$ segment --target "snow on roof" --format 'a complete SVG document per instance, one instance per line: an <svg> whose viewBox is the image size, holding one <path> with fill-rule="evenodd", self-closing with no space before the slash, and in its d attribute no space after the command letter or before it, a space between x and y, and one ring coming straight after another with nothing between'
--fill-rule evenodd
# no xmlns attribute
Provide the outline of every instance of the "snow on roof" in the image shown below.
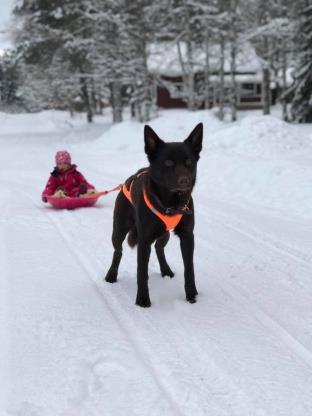
<svg viewBox="0 0 312 416"><path fill-rule="evenodd" d="M153 43L148 46L148 68L151 73L172 76L178 76L182 74L181 64L179 60L178 44L171 42L161 42L159 43ZM249 43L240 46L237 56L237 60L236 64L237 68L237 72L246 73L246 72L255 74L260 72L261 68L260 60L257 56L254 49ZM210 48L210 67L211 71L219 71L220 62L220 49L218 45L212 45ZM205 51L201 48L196 48L193 52L194 68L195 72L201 71L204 69L205 61ZM230 72L230 48L226 46L225 55L225 71ZM180 42L181 55L184 63L186 62L187 50L185 42Z"/></svg>

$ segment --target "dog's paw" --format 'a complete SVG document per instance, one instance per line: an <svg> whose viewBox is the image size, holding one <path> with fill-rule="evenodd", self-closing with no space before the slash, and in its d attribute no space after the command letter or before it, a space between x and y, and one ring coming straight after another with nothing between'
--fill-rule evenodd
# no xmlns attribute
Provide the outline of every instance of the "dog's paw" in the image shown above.
<svg viewBox="0 0 312 416"><path fill-rule="evenodd" d="M148 294L146 295L139 295L138 293L136 300L136 305L146 308L151 306L151 302Z"/></svg>
<svg viewBox="0 0 312 416"><path fill-rule="evenodd" d="M192 304L196 303L197 302L196 295L192 296L190 296L186 298L187 302L191 303Z"/></svg>
<svg viewBox="0 0 312 416"><path fill-rule="evenodd" d="M190 291L186 293L186 298L187 302L191 303L192 304L197 302L196 295L197 297L198 293L196 289L191 291Z"/></svg>
<svg viewBox="0 0 312 416"><path fill-rule="evenodd" d="M162 277L169 276L171 278L175 277L174 276L174 272L170 269L169 265L168 267L164 268L161 269L161 273Z"/></svg>
<svg viewBox="0 0 312 416"><path fill-rule="evenodd" d="M110 269L107 273L105 277L105 281L111 283L115 283L117 280L117 271L115 270Z"/></svg>

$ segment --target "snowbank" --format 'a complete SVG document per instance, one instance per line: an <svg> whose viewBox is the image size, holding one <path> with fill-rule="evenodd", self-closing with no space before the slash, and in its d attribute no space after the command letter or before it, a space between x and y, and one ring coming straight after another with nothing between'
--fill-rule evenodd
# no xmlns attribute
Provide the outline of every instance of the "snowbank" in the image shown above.
<svg viewBox="0 0 312 416"><path fill-rule="evenodd" d="M0 177L2 188L0 195L0 369L0 416L96 416L100 415L207 416L307 416L312 406L312 307L311 255L312 249L311 221L312 199L311 126L292 126L272 117L263 117L256 112L242 114L243 118L234 124L217 120L212 112L165 111L149 124L166 140L184 140L196 124L203 120L205 130L204 147L198 167L198 180L194 194L196 214L195 241L195 268L199 297L196 305L186 303L183 285L183 265L178 241L173 235L166 248L167 259L175 273L174 279L161 279L154 249L149 264L149 282L152 308L144 311L134 305L136 290L136 252L125 245L117 283L110 285L102 281L112 258L111 232L115 194L108 194L95 208L58 212L41 203L40 194L52 166L55 150L68 148L79 168L98 189L106 189L120 183L138 168L147 164L144 152L143 125L129 120L111 128L106 122L78 125L66 130L68 115L56 112L29 115L1 116L1 124L7 123L0 133Z"/></svg>
<svg viewBox="0 0 312 416"><path fill-rule="evenodd" d="M301 126L289 124L272 116L253 115L243 119L239 122L213 135L213 139L207 143L209 149L219 150L226 153L234 153L247 156L274 158L289 156L293 157L296 153L300 153L312 150L312 134L308 135L302 135L302 130Z"/></svg>
<svg viewBox="0 0 312 416"><path fill-rule="evenodd" d="M69 113L62 111L56 111L53 110L49 111L45 111L34 113L11 114L0 112L0 117L1 135L24 134L35 133L33 134L44 133L50 133L57 132L71 128L71 127L85 124L85 116L82 114L75 114L74 118L70 117Z"/></svg>
<svg viewBox="0 0 312 416"><path fill-rule="evenodd" d="M193 113L181 110L165 111L149 123L163 139L169 141L184 140L199 121L204 121L204 147L198 169L198 186L195 192L206 194L211 198L248 203L268 209L276 209L289 215L311 216L312 208L311 184L312 180L312 134L308 126L289 124L273 116L263 116L257 112L244 113L239 121L235 123L226 122L222 123L218 120L213 112L200 111ZM88 153L92 159L94 164L99 166L107 160L114 159L118 153L118 160L123 162L115 170L110 172L110 185L123 179L139 168L146 165L146 157L144 153L143 124L128 120L112 127L89 146L81 145L81 155Z"/></svg>

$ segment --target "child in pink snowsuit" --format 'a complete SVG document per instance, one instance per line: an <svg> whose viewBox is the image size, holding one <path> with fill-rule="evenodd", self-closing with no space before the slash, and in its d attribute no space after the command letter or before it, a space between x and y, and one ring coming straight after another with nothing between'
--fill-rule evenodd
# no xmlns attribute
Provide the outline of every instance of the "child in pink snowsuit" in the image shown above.
<svg viewBox="0 0 312 416"><path fill-rule="evenodd" d="M53 171L42 194L42 201L47 202L47 196L62 197L75 197L86 194L95 193L96 191L93 185L87 182L83 175L76 169L78 167L74 164L71 164L71 155L66 151L57 151L55 158L56 165Z"/></svg>

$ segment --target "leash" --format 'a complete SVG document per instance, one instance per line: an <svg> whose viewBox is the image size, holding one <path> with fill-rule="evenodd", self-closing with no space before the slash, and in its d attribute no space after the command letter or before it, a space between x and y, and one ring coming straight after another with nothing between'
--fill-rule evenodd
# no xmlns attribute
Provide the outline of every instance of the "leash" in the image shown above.
<svg viewBox="0 0 312 416"><path fill-rule="evenodd" d="M98 197L100 197L108 194L109 193L116 191L121 190L123 186L123 184L120 184L115 187L111 189L99 192L93 193L95 194L90 194L87 196L84 197L86 198L91 197L91 198L95 196Z"/></svg>
<svg viewBox="0 0 312 416"><path fill-rule="evenodd" d="M115 187L109 190L107 190L99 193L102 195L105 195L112 192L117 191L122 189L123 185L124 184L120 184Z"/></svg>

